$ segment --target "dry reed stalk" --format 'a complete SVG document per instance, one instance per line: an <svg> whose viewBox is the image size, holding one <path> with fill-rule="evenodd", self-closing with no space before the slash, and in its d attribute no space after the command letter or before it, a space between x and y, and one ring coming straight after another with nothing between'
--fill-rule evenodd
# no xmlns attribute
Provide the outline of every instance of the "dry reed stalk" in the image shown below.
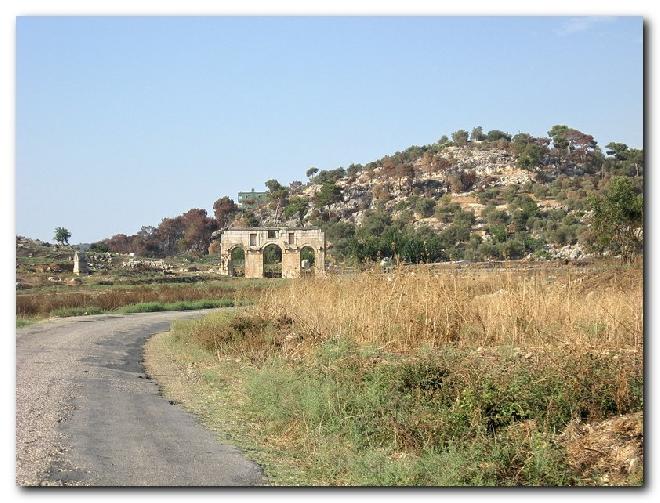
<svg viewBox="0 0 660 503"><path fill-rule="evenodd" d="M122 289L114 289L92 292L79 291L55 293L51 292L47 293L26 294L16 295L16 313L23 316L38 315L46 315L55 310L65 308L73 308L94 306L104 310L111 310L131 304L147 302L161 302L165 303L227 297L234 298L234 290L216 286L185 286L138 287Z"/></svg>
<svg viewBox="0 0 660 503"><path fill-rule="evenodd" d="M293 320L296 331L309 340L350 337L359 343L386 347L391 350L403 351L425 345L432 347L450 343L462 346L507 345L526 346L541 346L568 344L577 346L638 347L642 337L642 281L600 282L590 274L588 286L576 274L554 276L546 272L531 275L507 271L504 275L496 272L464 275L420 269L414 271L398 270L389 276L373 271L350 276L321 277L292 282L283 288L267 290L255 310L266 319L287 318Z"/></svg>

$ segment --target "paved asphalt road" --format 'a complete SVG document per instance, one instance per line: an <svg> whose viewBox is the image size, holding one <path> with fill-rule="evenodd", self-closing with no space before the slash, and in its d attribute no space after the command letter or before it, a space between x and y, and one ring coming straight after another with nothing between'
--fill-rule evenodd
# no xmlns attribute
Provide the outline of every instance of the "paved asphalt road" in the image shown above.
<svg viewBox="0 0 660 503"><path fill-rule="evenodd" d="M40 323L17 330L16 349L16 453L17 459L16 476L18 485L165 486L213 486L258 485L264 483L260 467L243 457L238 449L222 444L189 413L162 397L155 382L146 378L141 362L144 342L152 334L167 330L172 320L199 316L201 312L166 312L129 315L100 315L71 318Z"/></svg>

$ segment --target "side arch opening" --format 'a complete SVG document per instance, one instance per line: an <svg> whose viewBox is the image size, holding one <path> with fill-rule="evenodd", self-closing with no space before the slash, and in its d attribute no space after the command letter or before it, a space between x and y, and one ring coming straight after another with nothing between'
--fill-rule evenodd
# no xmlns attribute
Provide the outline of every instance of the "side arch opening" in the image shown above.
<svg viewBox="0 0 660 503"><path fill-rule="evenodd" d="M229 271L229 275L235 277L245 277L245 251L242 246L236 246L230 250L230 258L228 267Z"/></svg>
<svg viewBox="0 0 660 503"><path fill-rule="evenodd" d="M300 255L300 273L301 277L305 277L314 276L316 256L314 249L310 246L305 246L301 248Z"/></svg>

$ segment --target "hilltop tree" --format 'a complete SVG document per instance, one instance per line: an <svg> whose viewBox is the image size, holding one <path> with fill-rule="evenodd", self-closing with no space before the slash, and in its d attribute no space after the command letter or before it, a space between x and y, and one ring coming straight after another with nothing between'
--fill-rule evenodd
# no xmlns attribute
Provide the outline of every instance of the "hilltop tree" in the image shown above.
<svg viewBox="0 0 660 503"><path fill-rule="evenodd" d="M306 176L311 179L315 174L319 172L319 169L315 167L310 167L306 172Z"/></svg>
<svg viewBox="0 0 660 503"><path fill-rule="evenodd" d="M527 144L533 141L533 137L527 133L518 133L512 137L512 145L515 153L518 146Z"/></svg>
<svg viewBox="0 0 660 503"><path fill-rule="evenodd" d="M555 125L548 131L548 135L552 140L554 148L560 150L568 150L569 144L567 137L567 133L569 129L567 125Z"/></svg>
<svg viewBox="0 0 660 503"><path fill-rule="evenodd" d="M364 167L360 164L359 163L357 164L354 163L350 164L346 171L347 176L353 177L357 175L362 171Z"/></svg>
<svg viewBox="0 0 660 503"><path fill-rule="evenodd" d="M500 140L510 141L511 140L511 136L507 133L503 131L499 130L491 130L487 133L486 138L486 140L490 142L494 142Z"/></svg>
<svg viewBox="0 0 660 503"><path fill-rule="evenodd" d="M284 187L275 179L270 179L265 182L265 185L268 190L271 194L275 193L283 189Z"/></svg>
<svg viewBox="0 0 660 503"><path fill-rule="evenodd" d="M303 185L301 181L297 180L293 180L289 185L289 192L290 194L299 192L303 187Z"/></svg>
<svg viewBox="0 0 660 503"><path fill-rule="evenodd" d="M235 202L228 197L225 196L215 201L213 205L214 215L218 225L221 228L226 228L231 222L236 214L238 213L239 209Z"/></svg>
<svg viewBox="0 0 660 503"><path fill-rule="evenodd" d="M630 148L624 143L609 142L605 147L607 156L614 156L614 166L619 168L620 171L623 167L623 172L632 176L633 175L639 177L643 170L644 162L644 158L643 151L638 149Z"/></svg>
<svg viewBox="0 0 660 503"><path fill-rule="evenodd" d="M339 168L331 170L321 170L316 176L314 180L317 184L334 183L346 175L346 171L343 167L339 167Z"/></svg>
<svg viewBox="0 0 660 503"><path fill-rule="evenodd" d="M555 125L548 131L548 135L552 140L554 148L560 153L560 157L575 162L585 163L594 156L592 155L597 149L597 143L592 136L564 125Z"/></svg>
<svg viewBox="0 0 660 503"><path fill-rule="evenodd" d="M523 168L528 169L538 166L541 162L544 152L544 147L539 144L532 136L526 133L517 133L512 140L512 145L513 151L517 158L516 161L518 165Z"/></svg>
<svg viewBox="0 0 660 503"><path fill-rule="evenodd" d="M71 234L69 230L63 227L56 227L55 232L54 238L56 242L57 242L61 245L68 245L70 241L68 241L71 236Z"/></svg>
<svg viewBox="0 0 660 503"><path fill-rule="evenodd" d="M626 160L628 156L628 146L623 143L610 142L605 146L607 155L614 156L616 160Z"/></svg>
<svg viewBox="0 0 660 503"><path fill-rule="evenodd" d="M482 141L486 139L486 135L483 132L483 130L481 126L476 126L478 127L473 128L471 134L471 140L474 141Z"/></svg>
<svg viewBox="0 0 660 503"><path fill-rule="evenodd" d="M587 134L575 129L569 129L567 132L566 137L569 143L569 148L573 155L572 157L576 160L583 162L587 161L589 155L597 149L597 143L592 135Z"/></svg>
<svg viewBox="0 0 660 503"><path fill-rule="evenodd" d="M452 133L452 139L454 143L458 146L463 146L467 144L469 135L467 131L462 129L461 129Z"/></svg>
<svg viewBox="0 0 660 503"><path fill-rule="evenodd" d="M630 178L624 177L613 177L602 196L590 196L588 203L592 211L591 222L591 228L586 238L586 244L592 250L598 253L608 252L617 255L621 255L627 262L636 254L640 253L643 246L642 230L643 218L643 196L637 192Z"/></svg>

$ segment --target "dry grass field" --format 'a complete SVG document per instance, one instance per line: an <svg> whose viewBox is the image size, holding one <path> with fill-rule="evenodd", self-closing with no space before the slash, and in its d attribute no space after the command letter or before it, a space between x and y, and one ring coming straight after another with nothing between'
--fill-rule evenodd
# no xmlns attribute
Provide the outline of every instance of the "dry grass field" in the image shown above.
<svg viewBox="0 0 660 503"><path fill-rule="evenodd" d="M33 320L53 316L73 316L85 314L94 314L119 310L130 312L195 309L246 304L256 297L264 287L264 283L256 281L208 281L190 284L170 285L138 285L101 287L97 286L62 287L57 290L28 291L17 293L16 300L16 314L18 323L27 320Z"/></svg>
<svg viewBox="0 0 660 503"><path fill-rule="evenodd" d="M352 276L321 278L290 283L286 288L267 291L259 304L258 315L266 319L290 319L299 333L309 339L348 338L360 344L376 345L388 350L406 351L424 346L435 348L450 344L460 347L502 345L543 347L567 344L578 347L639 349L642 343L642 278L638 268L598 272L573 270L524 273L514 271L498 272L469 271L436 272L419 268L399 270L390 275L373 272Z"/></svg>
<svg viewBox="0 0 660 503"><path fill-rule="evenodd" d="M237 442L255 447L274 483L345 485L638 485L643 482L642 443L643 375L643 282L641 266L605 262L588 267L549 267L533 270L504 270L405 268L386 275L377 270L348 276L328 276L288 282L264 290L255 304L234 314L217 313L200 320L179 323L158 347L174 362L186 366L186 377L195 383L177 397L211 424L248 425L234 430ZM223 422L224 407L213 403L229 395L239 418Z"/></svg>

